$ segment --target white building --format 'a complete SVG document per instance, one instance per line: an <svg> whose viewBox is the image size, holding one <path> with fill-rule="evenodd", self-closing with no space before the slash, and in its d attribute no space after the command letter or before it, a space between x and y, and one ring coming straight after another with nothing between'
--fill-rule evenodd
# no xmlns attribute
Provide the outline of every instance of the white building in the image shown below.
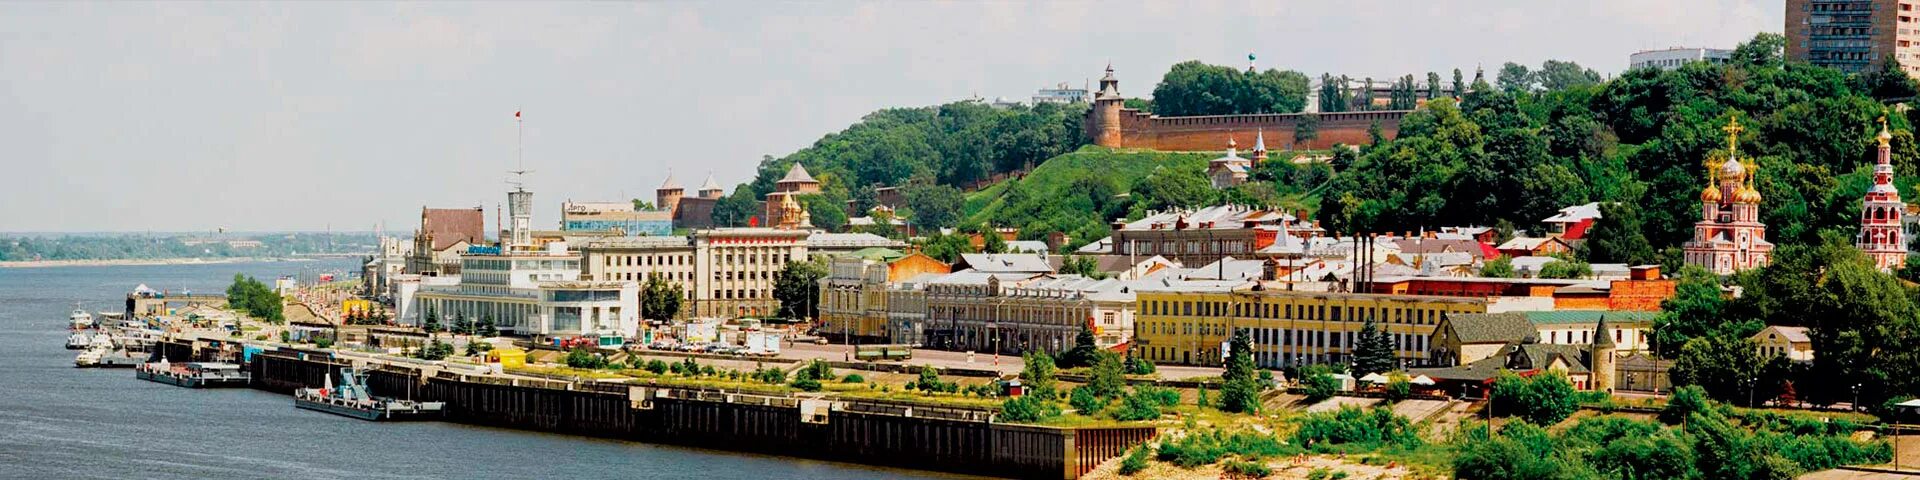
<svg viewBox="0 0 1920 480"><path fill-rule="evenodd" d="M1769 326L1749 338L1755 343L1758 356L1765 361L1777 356L1784 356L1795 362L1812 362L1814 354L1812 344L1807 328L1803 327Z"/></svg>
<svg viewBox="0 0 1920 480"><path fill-rule="evenodd" d="M1071 88L1069 83L1061 82L1054 88L1041 88L1032 97L1032 103L1036 105L1044 103L1064 104L1086 102L1089 92L1084 88Z"/></svg>
<svg viewBox="0 0 1920 480"><path fill-rule="evenodd" d="M721 318L769 316L778 314L779 303L773 296L774 280L788 263L807 261L809 232L768 228L722 228L696 231L690 236L640 237L597 239L586 242L580 249L584 262L580 271L588 280L644 283L651 274L661 274L665 280L678 284L685 293L684 314Z"/></svg>
<svg viewBox="0 0 1920 480"><path fill-rule="evenodd" d="M638 284L630 281L584 281L580 279L580 256L566 251L566 242L554 242L548 250L473 254L462 256L462 273L453 284L421 284L414 297L421 307L413 316L415 323L424 323L428 315L434 315L441 325L450 325L458 319L476 323L490 318L502 333L535 337L597 336L603 338L603 345L617 345L638 334Z"/></svg>
<svg viewBox="0 0 1920 480"><path fill-rule="evenodd" d="M1724 49L1679 47L1665 49L1641 51L1631 54L1629 58L1629 69L1648 67L1659 68L1665 70L1676 69L1691 62L1704 61L1712 63L1724 63L1730 59L1732 50Z"/></svg>

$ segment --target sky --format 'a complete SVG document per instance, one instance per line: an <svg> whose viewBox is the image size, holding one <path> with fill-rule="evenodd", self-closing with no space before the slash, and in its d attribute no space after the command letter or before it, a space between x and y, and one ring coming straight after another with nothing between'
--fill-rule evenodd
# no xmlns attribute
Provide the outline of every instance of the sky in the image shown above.
<svg viewBox="0 0 1920 480"><path fill-rule="evenodd" d="M1378 78L1486 66L1490 74L1507 61L1536 66L1546 59L1572 60L1611 76L1625 68L1630 52L1676 46L1731 47L1757 33L1783 30L1784 0L1420 1L1331 2L651 2L642 3L470 2L416 3L336 2L0 2L0 232L372 230L407 232L417 227L420 207L486 206L490 225L511 170L531 169L524 182L536 195L535 226L554 228L561 202L649 198L669 173L691 190L711 175L728 190L749 179L763 155L785 156L879 108L938 105L974 97L1023 99L1056 83L1086 84L1111 61L1127 96L1144 96L1172 64L1190 59L1242 67L1253 52L1261 67Z"/></svg>

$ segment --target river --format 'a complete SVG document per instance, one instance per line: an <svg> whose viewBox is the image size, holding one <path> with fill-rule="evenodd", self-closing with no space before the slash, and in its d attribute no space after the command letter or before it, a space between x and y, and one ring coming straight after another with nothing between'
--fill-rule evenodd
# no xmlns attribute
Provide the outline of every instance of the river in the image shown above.
<svg viewBox="0 0 1920 480"><path fill-rule="evenodd" d="M125 294L139 284L172 291L221 292L237 271L268 281L279 276L352 268L351 260L197 265L105 266L0 269L0 478L226 478L373 479L398 478L696 478L817 479L953 478L935 473L471 426L445 422L373 423L294 408L288 396L247 389L195 390L136 380L130 370L73 369L73 351L63 349L68 314L77 301L88 311L121 311Z"/></svg>

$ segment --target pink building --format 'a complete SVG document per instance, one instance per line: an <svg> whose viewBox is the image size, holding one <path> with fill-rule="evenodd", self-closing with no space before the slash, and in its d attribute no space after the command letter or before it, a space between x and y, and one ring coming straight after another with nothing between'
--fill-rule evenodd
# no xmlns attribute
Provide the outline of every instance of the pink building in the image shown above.
<svg viewBox="0 0 1920 480"><path fill-rule="evenodd" d="M1883 116L1880 120L1881 128L1877 138L1879 143L1874 171L1874 184L1864 197L1860 231L1856 240L1856 246L1875 262L1876 267L1883 271L1892 271L1905 265L1906 251L1902 230L1902 218L1905 207L1893 183L1893 168L1890 163L1890 135Z"/></svg>
<svg viewBox="0 0 1920 480"><path fill-rule="evenodd" d="M1767 265L1770 261L1773 245L1765 239L1766 226L1758 220L1758 207L1763 199L1753 186L1752 176L1758 167L1757 163L1749 164L1740 158L1736 148L1739 134L1743 129L1733 118L1723 130L1728 134L1727 156L1711 172L1719 184L1706 187L1701 194L1702 220L1696 223L1694 239L1683 244L1683 254L1686 264L1702 266L1717 274L1725 275Z"/></svg>

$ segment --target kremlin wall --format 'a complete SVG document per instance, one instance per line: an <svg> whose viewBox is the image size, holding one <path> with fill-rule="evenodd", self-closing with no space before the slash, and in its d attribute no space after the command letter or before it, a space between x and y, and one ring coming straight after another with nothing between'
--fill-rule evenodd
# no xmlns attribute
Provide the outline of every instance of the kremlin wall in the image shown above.
<svg viewBox="0 0 1920 480"><path fill-rule="evenodd" d="M1117 148L1134 148L1173 151L1217 151L1234 137L1247 138L1262 134L1275 141L1275 145L1283 149L1290 145L1295 149L1327 149L1336 144L1361 145L1370 143L1368 129L1377 121L1385 138L1395 138L1401 120L1410 110L1320 113L1316 138L1305 144L1294 143L1295 128L1304 113L1163 117L1124 107L1125 98L1120 95L1113 71L1110 66L1100 82L1100 88L1083 124L1087 136L1094 145Z"/></svg>

